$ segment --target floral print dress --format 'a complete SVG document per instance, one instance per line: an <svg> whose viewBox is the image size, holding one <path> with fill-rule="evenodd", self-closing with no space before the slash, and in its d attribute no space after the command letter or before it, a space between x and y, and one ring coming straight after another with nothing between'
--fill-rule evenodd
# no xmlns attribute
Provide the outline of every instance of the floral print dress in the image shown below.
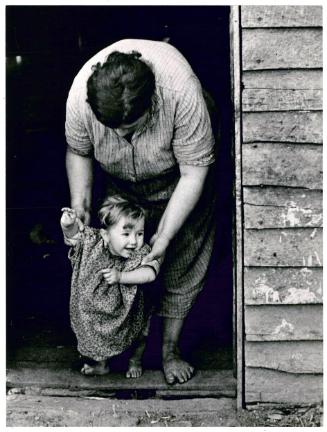
<svg viewBox="0 0 327 432"><path fill-rule="evenodd" d="M145 309L143 290L134 285L113 284L109 285L105 280L101 272L105 268L114 268L120 271L130 271L140 267L142 260L150 252L150 247L145 245L128 259L112 255L105 245L99 230L85 225L84 231L77 234L77 240L69 251L69 258L72 264L72 272L70 306L71 326L76 335L78 343L78 351L84 356L100 361L121 353L128 348L142 333L146 332L150 314ZM71 245L70 241L66 239L66 244Z"/></svg>

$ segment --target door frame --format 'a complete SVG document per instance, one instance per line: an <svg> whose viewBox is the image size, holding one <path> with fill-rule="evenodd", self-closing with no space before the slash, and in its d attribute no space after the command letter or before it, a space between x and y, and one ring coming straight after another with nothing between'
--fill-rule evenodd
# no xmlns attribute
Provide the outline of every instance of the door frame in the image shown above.
<svg viewBox="0 0 327 432"><path fill-rule="evenodd" d="M243 204L242 181L242 126L241 71L241 38L240 15L240 6L231 6L230 13L230 49L231 89L233 112L233 125L231 133L235 167L234 193L235 205L234 209L233 238L233 300L234 360L234 367L237 384L237 406L240 410L245 407L244 374L244 266L243 255L244 251L243 232Z"/></svg>

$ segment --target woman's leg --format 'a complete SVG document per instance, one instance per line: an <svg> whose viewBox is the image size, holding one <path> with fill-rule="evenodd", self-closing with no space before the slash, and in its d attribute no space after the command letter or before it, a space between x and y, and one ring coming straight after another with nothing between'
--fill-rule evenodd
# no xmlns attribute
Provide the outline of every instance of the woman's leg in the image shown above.
<svg viewBox="0 0 327 432"><path fill-rule="evenodd" d="M170 318L164 318L163 323L163 342L162 353L163 369L166 380L168 384L172 384L176 381L180 383L183 383L187 381L192 377L194 370L193 366L181 359L178 346L180 334L184 323L184 319Z"/></svg>

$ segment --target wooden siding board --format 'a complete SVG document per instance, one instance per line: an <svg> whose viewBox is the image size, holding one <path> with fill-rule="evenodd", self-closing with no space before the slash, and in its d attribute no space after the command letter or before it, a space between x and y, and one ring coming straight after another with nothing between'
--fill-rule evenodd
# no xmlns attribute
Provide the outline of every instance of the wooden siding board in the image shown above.
<svg viewBox="0 0 327 432"><path fill-rule="evenodd" d="M246 305L245 310L246 318L245 325L246 341L281 341L304 340L322 340L323 334L322 318L323 310L323 305L279 305L251 306Z"/></svg>
<svg viewBox="0 0 327 432"><path fill-rule="evenodd" d="M323 345L321 341L281 341L277 342L246 342L245 349L245 362L247 367L263 368L292 373L323 373Z"/></svg>
<svg viewBox="0 0 327 432"><path fill-rule="evenodd" d="M281 89L290 90L321 90L323 85L323 74L321 69L313 70L308 69L306 70L276 70L244 71L242 75L242 83L245 90L250 89L268 89L283 90Z"/></svg>
<svg viewBox="0 0 327 432"><path fill-rule="evenodd" d="M290 228L286 229L245 230L244 237L244 266L296 267L321 267L323 260L323 237L322 228Z"/></svg>
<svg viewBox="0 0 327 432"><path fill-rule="evenodd" d="M322 400L322 256L322 147L313 144L322 144L322 8L307 6L242 6L242 116L243 144L242 155L244 206L244 254L245 336L245 402L310 403Z"/></svg>
<svg viewBox="0 0 327 432"><path fill-rule="evenodd" d="M245 304L250 305L279 304L321 304L323 297L323 275L322 268L310 268L306 267L300 268L271 268L267 267L257 268L250 267L245 269L244 276L245 300Z"/></svg>
<svg viewBox="0 0 327 432"><path fill-rule="evenodd" d="M241 72L240 15L240 10L239 6L231 6L230 23L231 36L230 41L230 49L232 54L231 65L232 94L234 105L234 127L233 134L235 158L235 206L236 210L235 215L235 235L233 243L234 266L233 271L234 275L233 290L234 298L233 313L233 327L236 333L234 336L234 347L236 355L236 365L237 388L237 404L238 408L243 408L244 404L244 330L243 303L244 299L243 286L243 225L242 172L242 153L241 148L242 144L241 127L241 120L242 116L241 105Z"/></svg>
<svg viewBox="0 0 327 432"><path fill-rule="evenodd" d="M242 6L242 28L265 27L322 27L322 6L298 6Z"/></svg>
<svg viewBox="0 0 327 432"><path fill-rule="evenodd" d="M312 112L265 112L243 113L242 119L243 121L243 143L260 142L275 142L304 143L321 144L323 140L322 130L323 122L322 112L310 111Z"/></svg>
<svg viewBox="0 0 327 432"><path fill-rule="evenodd" d="M292 90L284 89L245 89L242 94L243 112L250 112L273 111L279 111L312 110L310 111L318 110L322 110L322 90L300 90L290 89Z"/></svg>
<svg viewBox="0 0 327 432"><path fill-rule="evenodd" d="M269 402L295 404L320 403L323 399L323 377L319 374L293 374L270 370L250 368L246 368L245 374L246 386L246 393L245 395L246 403L263 402Z"/></svg>
<svg viewBox="0 0 327 432"><path fill-rule="evenodd" d="M244 71L249 70L273 69L322 68L322 30L319 28L312 28L273 29L269 29L243 29L242 34L242 66Z"/></svg>
<svg viewBox="0 0 327 432"><path fill-rule="evenodd" d="M271 186L281 186L296 187L312 189L322 189L323 180L322 165L322 146L282 144L267 143L259 144L243 145L242 153L243 157L243 186L258 186L262 185Z"/></svg>
<svg viewBox="0 0 327 432"><path fill-rule="evenodd" d="M297 189L278 187L271 188L269 187L244 187L243 193L244 201L244 221L246 229L282 228L289 227L321 227L323 223L323 202L322 191L316 190Z"/></svg>

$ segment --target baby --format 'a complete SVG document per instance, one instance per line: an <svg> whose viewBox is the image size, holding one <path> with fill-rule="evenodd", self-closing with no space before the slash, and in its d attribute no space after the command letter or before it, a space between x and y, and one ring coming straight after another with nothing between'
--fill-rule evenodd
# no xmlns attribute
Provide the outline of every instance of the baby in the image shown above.
<svg viewBox="0 0 327 432"><path fill-rule="evenodd" d="M84 226L74 210L67 208L62 209L61 225L66 244L70 246L69 257L72 264L72 273L70 307L70 315L72 328L76 335L78 343L78 351L84 356L91 358L94 364L85 363L81 370L84 375L102 375L109 372L108 359L121 353L133 345L134 349L126 373L127 378L136 378L142 375L142 358L145 347L145 338L148 331L151 309L147 308L143 290L136 285L154 281L161 265L157 260L142 265L142 260L150 251L150 247L144 243L144 234L145 212L139 205L131 203L118 196L112 196L105 200L99 212L99 217L103 228L99 229Z"/></svg>

